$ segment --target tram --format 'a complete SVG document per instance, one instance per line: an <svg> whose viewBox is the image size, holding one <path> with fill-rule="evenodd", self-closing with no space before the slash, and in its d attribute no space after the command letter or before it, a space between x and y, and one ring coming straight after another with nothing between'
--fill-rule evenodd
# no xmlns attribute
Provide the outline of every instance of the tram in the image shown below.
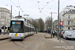
<svg viewBox="0 0 75 50"><path fill-rule="evenodd" d="M22 39L22 40L27 36L34 34L34 29L33 25L30 24L25 21L25 19L20 19L22 18L18 19L11 19L10 23L11 21L10 26L9 40L10 38L11 40L14 39Z"/></svg>

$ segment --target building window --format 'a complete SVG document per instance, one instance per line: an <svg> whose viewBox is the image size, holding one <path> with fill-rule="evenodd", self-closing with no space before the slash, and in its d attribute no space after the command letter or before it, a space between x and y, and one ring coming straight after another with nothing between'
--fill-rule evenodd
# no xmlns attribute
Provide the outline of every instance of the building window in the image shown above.
<svg viewBox="0 0 75 50"><path fill-rule="evenodd" d="M0 16L3 18L5 16Z"/></svg>
<svg viewBox="0 0 75 50"><path fill-rule="evenodd" d="M70 21L68 21L68 25L70 25Z"/></svg>
<svg viewBox="0 0 75 50"><path fill-rule="evenodd" d="M68 15L68 19L70 19L70 15Z"/></svg>
<svg viewBox="0 0 75 50"><path fill-rule="evenodd" d="M0 13L3 15L4 15L4 13Z"/></svg>
<svg viewBox="0 0 75 50"><path fill-rule="evenodd" d="M70 27L68 27L68 30L70 30Z"/></svg>
<svg viewBox="0 0 75 50"><path fill-rule="evenodd" d="M1 19L1 21L4 21L4 19Z"/></svg>
<svg viewBox="0 0 75 50"><path fill-rule="evenodd" d="M4 10L1 10L2 13Z"/></svg>
<svg viewBox="0 0 75 50"><path fill-rule="evenodd" d="M66 12L67 14L67 11Z"/></svg>
<svg viewBox="0 0 75 50"><path fill-rule="evenodd" d="M65 13L65 11L62 12Z"/></svg>

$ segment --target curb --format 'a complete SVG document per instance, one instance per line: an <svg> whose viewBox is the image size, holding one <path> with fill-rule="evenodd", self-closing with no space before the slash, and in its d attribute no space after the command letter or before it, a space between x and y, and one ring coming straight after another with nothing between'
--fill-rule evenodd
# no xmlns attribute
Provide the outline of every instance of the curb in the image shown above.
<svg viewBox="0 0 75 50"><path fill-rule="evenodd" d="M1 38L0 41L3 40L9 39L9 37L5 37L7 38Z"/></svg>
<svg viewBox="0 0 75 50"><path fill-rule="evenodd" d="M50 37L46 37L46 35L43 36L46 38L52 38Z"/></svg>

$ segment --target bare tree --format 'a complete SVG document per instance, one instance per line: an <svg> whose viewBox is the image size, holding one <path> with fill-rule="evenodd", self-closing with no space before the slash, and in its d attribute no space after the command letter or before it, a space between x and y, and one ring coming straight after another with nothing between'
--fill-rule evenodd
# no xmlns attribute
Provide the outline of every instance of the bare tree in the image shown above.
<svg viewBox="0 0 75 50"><path fill-rule="evenodd" d="M46 21L45 22L47 30L49 30L50 32L51 28L52 22L51 24L52 21L50 17L46 17Z"/></svg>
<svg viewBox="0 0 75 50"><path fill-rule="evenodd" d="M32 23L35 28L36 31L39 27L38 21L37 23L33 18Z"/></svg>
<svg viewBox="0 0 75 50"><path fill-rule="evenodd" d="M44 21L40 18L39 20L38 18L39 28L41 32L44 31Z"/></svg>

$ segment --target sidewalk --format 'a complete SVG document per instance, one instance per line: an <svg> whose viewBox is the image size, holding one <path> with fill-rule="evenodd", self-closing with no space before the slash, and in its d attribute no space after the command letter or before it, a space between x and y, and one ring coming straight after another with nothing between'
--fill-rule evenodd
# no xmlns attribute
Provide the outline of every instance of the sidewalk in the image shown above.
<svg viewBox="0 0 75 50"><path fill-rule="evenodd" d="M54 38L48 38L48 37L52 36L50 34L45 34L45 36L46 37L44 42L44 47L43 48L44 48L44 50L75 50L75 46L72 45L70 44L65 42L65 41L61 40L61 42L57 39L57 37L54 37ZM48 39L47 38L48 38Z"/></svg>
<svg viewBox="0 0 75 50"><path fill-rule="evenodd" d="M7 34L3 35L2 33L0 36L0 40L7 39L8 39L9 35Z"/></svg>

